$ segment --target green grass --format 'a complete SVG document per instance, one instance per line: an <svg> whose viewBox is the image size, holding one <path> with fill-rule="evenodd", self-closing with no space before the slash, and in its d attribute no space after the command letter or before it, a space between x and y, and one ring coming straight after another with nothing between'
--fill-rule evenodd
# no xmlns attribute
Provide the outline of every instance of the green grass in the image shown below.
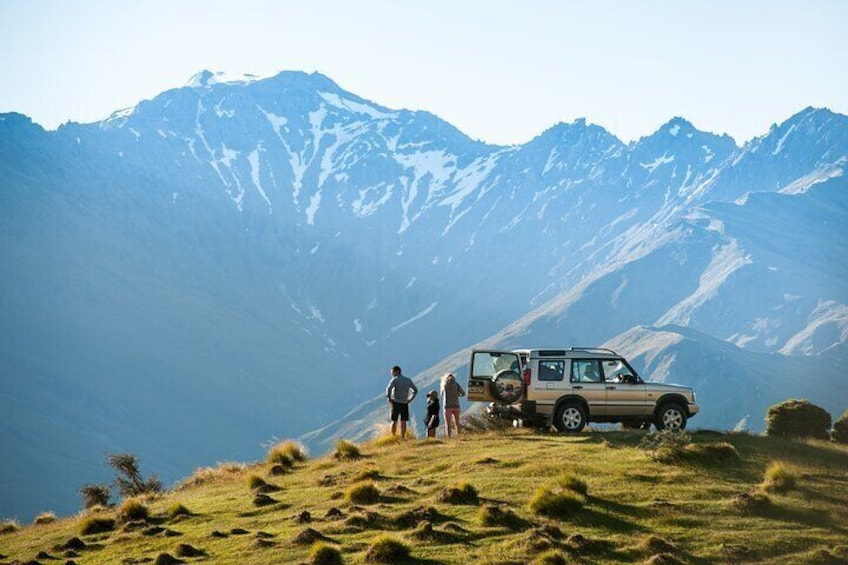
<svg viewBox="0 0 848 565"><path fill-rule="evenodd" d="M797 440L733 433L691 434L691 440L676 451L687 454L678 460L659 460L639 444L646 435L642 431L588 432L575 435L538 434L524 428L465 435L448 442L409 440L378 446L373 442L359 443L360 459L336 459L332 454L299 462L285 474L273 478L275 504L254 507L248 476L267 477L272 463L232 464L200 470L173 490L145 499L149 522L139 529L116 526L119 508L102 508L44 524L23 526L0 535L0 552L6 562L28 562L42 551L60 557L65 550L54 550L78 538L83 545L74 560L82 565L105 565L129 559L154 563L161 554L176 556L181 543L204 553L204 558L178 557L188 562L254 565L269 563L326 563L311 554L315 542L336 551L344 564L362 565L378 557L377 541L387 536L407 547L410 555L395 562L426 565L438 563L556 563L560 555L569 563L644 563L651 562L788 564L837 561L848 559L848 480L848 446L815 440ZM583 503L579 511L555 518L533 512L527 505L540 486L560 495L570 493ZM782 461L797 477L795 488L781 493L763 492L765 471L773 461ZM345 492L379 468L378 501L366 505L345 500ZM454 489L461 491L473 485L479 504L457 504L440 500L441 493ZM172 521L172 509L179 503L192 512ZM305 511L313 517L308 525L296 520ZM86 526L102 519L100 529Z"/></svg>

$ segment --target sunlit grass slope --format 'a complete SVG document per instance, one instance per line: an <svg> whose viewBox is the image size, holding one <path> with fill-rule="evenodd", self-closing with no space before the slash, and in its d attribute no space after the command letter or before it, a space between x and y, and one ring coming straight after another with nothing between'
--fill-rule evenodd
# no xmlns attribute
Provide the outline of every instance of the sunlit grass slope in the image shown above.
<svg viewBox="0 0 848 565"><path fill-rule="evenodd" d="M9 530L0 536L0 562L76 563L81 564L201 562L243 564L290 563L665 563L848 563L848 448L825 442L808 442L704 431L670 439L637 432L591 432L567 436L512 430L471 434L452 440L377 441L360 445L342 444L336 454L279 465L275 460L247 465L225 465L200 471L172 491L141 501L148 510L111 508ZM108 531L83 535L98 519ZM774 487L778 468L781 488Z"/></svg>

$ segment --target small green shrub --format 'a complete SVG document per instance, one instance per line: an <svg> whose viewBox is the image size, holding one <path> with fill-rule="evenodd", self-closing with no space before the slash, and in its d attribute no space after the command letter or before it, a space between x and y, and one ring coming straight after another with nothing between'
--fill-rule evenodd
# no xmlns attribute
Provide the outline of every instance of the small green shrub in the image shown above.
<svg viewBox="0 0 848 565"><path fill-rule="evenodd" d="M146 505L138 498L129 498L122 503L118 509L117 514L117 520L121 523L125 523L135 521L146 521L149 516L149 511Z"/></svg>
<svg viewBox="0 0 848 565"><path fill-rule="evenodd" d="M0 535L12 533L20 530L21 528L19 523L15 520L8 519L0 523Z"/></svg>
<svg viewBox="0 0 848 565"><path fill-rule="evenodd" d="M86 484L79 490L82 500L84 509L89 509L98 506L108 507L111 494L109 487L107 485L99 484Z"/></svg>
<svg viewBox="0 0 848 565"><path fill-rule="evenodd" d="M390 564L410 559L410 547L392 536L382 535L375 539L368 548L365 555L365 561L371 563L386 563Z"/></svg>
<svg viewBox="0 0 848 565"><path fill-rule="evenodd" d="M287 440L271 447L268 453L267 462L273 464L280 464L285 466L289 463L298 462L305 462L308 458L308 452L304 446L298 442L291 440Z"/></svg>
<svg viewBox="0 0 848 565"><path fill-rule="evenodd" d="M192 512L185 506L181 503L175 503L168 507L166 512L168 516L172 520L180 516L191 516Z"/></svg>
<svg viewBox="0 0 848 565"><path fill-rule="evenodd" d="M528 504L529 509L536 514L554 518L563 519L571 517L582 509L584 503L582 497L573 491L567 490L559 492L553 491L547 487L541 486L535 491Z"/></svg>
<svg viewBox="0 0 848 565"><path fill-rule="evenodd" d="M848 410L846 410L834 424L832 434L832 439L836 442L844 444L848 443Z"/></svg>
<svg viewBox="0 0 848 565"><path fill-rule="evenodd" d="M755 493L751 494L743 493L736 496L732 501L732 506L738 511L744 514L759 514L771 508L771 499L766 495L762 493Z"/></svg>
<svg viewBox="0 0 848 565"><path fill-rule="evenodd" d="M341 439L335 444L335 449L334 458L341 460L351 460L358 459L362 457L361 451L357 445L349 441Z"/></svg>
<svg viewBox="0 0 848 565"><path fill-rule="evenodd" d="M345 499L349 502L355 504L374 504L380 501L380 493L372 481L368 481L352 485L345 493Z"/></svg>
<svg viewBox="0 0 848 565"><path fill-rule="evenodd" d="M560 551L552 549L538 556L532 563L532 565L567 565L568 562L565 557Z"/></svg>
<svg viewBox="0 0 848 565"><path fill-rule="evenodd" d="M505 527L509 529L516 530L524 526L527 523L510 509L502 509L498 506L488 504L481 507L477 514L477 521L481 526L488 527Z"/></svg>
<svg viewBox="0 0 848 565"><path fill-rule="evenodd" d="M381 476L379 469L367 469L360 472L354 476L353 481L358 482L368 480L378 480Z"/></svg>
<svg viewBox="0 0 848 565"><path fill-rule="evenodd" d="M446 488L439 492L437 498L440 502L457 505L474 505L479 504L479 497L477 489L468 482L462 481L457 486Z"/></svg>
<svg viewBox="0 0 848 565"><path fill-rule="evenodd" d="M99 516L87 516L80 522L79 533L84 536L108 532L113 530L115 526L115 520L111 518Z"/></svg>
<svg viewBox="0 0 848 565"><path fill-rule="evenodd" d="M638 448L649 452L650 457L655 460L661 462L669 462L680 461L686 457L686 449L692 442L692 438L690 434L686 432L673 432L668 430L664 430L659 432L646 434L640 442Z"/></svg>
<svg viewBox="0 0 848 565"><path fill-rule="evenodd" d="M797 475L784 462L774 461L767 467L762 485L763 489L768 492L784 493L794 489L797 484Z"/></svg>
<svg viewBox="0 0 848 565"><path fill-rule="evenodd" d="M36 516L33 521L33 524L38 525L49 524L55 522L57 518L55 514L51 511L46 511L48 512L43 512Z"/></svg>
<svg viewBox="0 0 848 565"><path fill-rule="evenodd" d="M252 490L267 486L267 482L259 476L252 474L248 476L247 481L248 487Z"/></svg>
<svg viewBox="0 0 848 565"><path fill-rule="evenodd" d="M811 403L805 399L799 400L791 399L784 402L770 407L766 415L766 435L789 438L802 438L809 437L819 439L829 439L832 419L830 414L822 408Z"/></svg>
<svg viewBox="0 0 848 565"><path fill-rule="evenodd" d="M343 561L341 552L338 548L325 542L316 542L312 547L309 554L309 563L312 565L342 565Z"/></svg>
<svg viewBox="0 0 848 565"><path fill-rule="evenodd" d="M588 495L588 486L585 480L575 475L565 472L557 480L557 486L561 488L561 489L570 490L585 497Z"/></svg>
<svg viewBox="0 0 848 565"><path fill-rule="evenodd" d="M121 454L112 454L108 456L107 461L110 467L114 469L116 473L115 484L117 486L122 497L126 498L151 493L159 493L162 489L162 484L156 475L151 476L146 479L141 475L139 468L140 462L136 456L130 453L123 453Z"/></svg>

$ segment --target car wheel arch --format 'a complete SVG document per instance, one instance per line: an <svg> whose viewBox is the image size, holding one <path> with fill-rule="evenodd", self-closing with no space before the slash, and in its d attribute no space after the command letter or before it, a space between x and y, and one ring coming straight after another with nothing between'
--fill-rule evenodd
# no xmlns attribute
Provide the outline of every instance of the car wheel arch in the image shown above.
<svg viewBox="0 0 848 565"><path fill-rule="evenodd" d="M689 417L688 402L681 394L671 393L663 396L658 399L655 405L654 414L653 413L655 419L664 407L669 404L678 404L683 410L687 417Z"/></svg>

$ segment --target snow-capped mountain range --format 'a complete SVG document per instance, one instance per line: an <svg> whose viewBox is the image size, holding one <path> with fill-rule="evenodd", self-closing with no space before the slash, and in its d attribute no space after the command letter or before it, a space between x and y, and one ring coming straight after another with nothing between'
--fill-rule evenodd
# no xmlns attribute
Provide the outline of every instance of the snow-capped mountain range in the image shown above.
<svg viewBox="0 0 848 565"><path fill-rule="evenodd" d="M463 371L468 349L482 343L492 347L607 344L632 359L644 376L696 386L702 410L693 426L762 429L765 406L792 396L805 396L838 414L848 406L848 383L842 374L848 334L848 290L846 282L848 116L809 107L741 147L676 117L650 135L628 144L585 120L555 125L525 145L502 147L475 141L428 112L389 109L345 91L324 75L287 72L266 79L202 72L186 84L93 124L70 123L48 132L18 113L0 114L0 349L3 425L0 429L0 515L28 516L42 510L74 511L81 484L108 480L104 453L130 451L140 456L143 471L160 474L166 483L216 461L259 458L267 441L303 435L319 451L340 434L355 440L369 435L385 407L380 395L395 363L427 387L445 370Z"/></svg>

